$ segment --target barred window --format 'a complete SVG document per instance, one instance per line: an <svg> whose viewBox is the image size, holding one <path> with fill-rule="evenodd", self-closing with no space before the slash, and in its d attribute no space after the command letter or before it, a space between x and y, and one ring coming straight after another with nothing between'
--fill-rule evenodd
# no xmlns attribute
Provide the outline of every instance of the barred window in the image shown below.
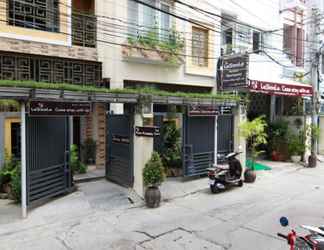
<svg viewBox="0 0 324 250"><path fill-rule="evenodd" d="M8 0L9 4L8 12L9 20L10 25L41 30L53 32L59 32L59 0Z"/></svg>
<svg viewBox="0 0 324 250"><path fill-rule="evenodd" d="M208 66L208 30L202 29L193 26L192 31L192 63L195 65L204 67Z"/></svg>

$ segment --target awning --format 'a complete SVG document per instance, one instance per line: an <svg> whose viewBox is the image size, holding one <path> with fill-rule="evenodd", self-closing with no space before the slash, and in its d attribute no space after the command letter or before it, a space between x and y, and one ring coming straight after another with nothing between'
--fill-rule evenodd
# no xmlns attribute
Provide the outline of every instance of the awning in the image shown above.
<svg viewBox="0 0 324 250"><path fill-rule="evenodd" d="M250 79L249 81L248 79L248 87L251 92L262 93L270 95L291 96L299 96L304 97L313 95L313 89L311 85L304 84L296 82L289 81L284 79L275 82L255 80Z"/></svg>

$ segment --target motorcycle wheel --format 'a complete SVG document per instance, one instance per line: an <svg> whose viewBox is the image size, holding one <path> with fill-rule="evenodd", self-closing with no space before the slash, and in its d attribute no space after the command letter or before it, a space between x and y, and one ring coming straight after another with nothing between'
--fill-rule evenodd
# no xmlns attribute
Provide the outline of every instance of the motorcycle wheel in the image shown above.
<svg viewBox="0 0 324 250"><path fill-rule="evenodd" d="M241 179L238 183L238 187L242 187L243 185L243 181Z"/></svg>
<svg viewBox="0 0 324 250"><path fill-rule="evenodd" d="M215 186L217 185L210 185L210 189L213 194L219 193L219 189Z"/></svg>

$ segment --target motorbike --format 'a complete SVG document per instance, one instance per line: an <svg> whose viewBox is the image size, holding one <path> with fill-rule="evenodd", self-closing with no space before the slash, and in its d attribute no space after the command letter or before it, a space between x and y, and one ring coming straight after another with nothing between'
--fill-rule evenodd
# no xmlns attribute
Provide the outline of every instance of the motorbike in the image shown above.
<svg viewBox="0 0 324 250"><path fill-rule="evenodd" d="M240 161L235 157L241 153L242 152L235 152L228 154L225 158L228 162L228 166L223 166L221 165L206 169L208 170L209 183L210 189L212 193L217 193L225 190L229 188L229 187L236 186L241 187L243 186L242 173L242 167Z"/></svg>
<svg viewBox="0 0 324 250"><path fill-rule="evenodd" d="M290 229L290 231L287 235L280 233L277 234L278 236L287 240L287 244L290 246L290 250L324 250L324 227L318 227L302 225L301 227L309 232L307 235L303 236L298 235L294 229ZM280 219L280 223L283 227L287 227L289 224L289 220L285 217L281 217Z"/></svg>

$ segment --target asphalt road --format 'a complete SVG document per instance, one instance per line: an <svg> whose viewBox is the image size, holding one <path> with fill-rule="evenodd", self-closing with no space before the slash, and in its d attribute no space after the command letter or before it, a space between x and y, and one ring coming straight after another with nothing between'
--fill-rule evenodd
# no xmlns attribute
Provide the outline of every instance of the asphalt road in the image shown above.
<svg viewBox="0 0 324 250"><path fill-rule="evenodd" d="M253 184L247 184L240 188L235 188L223 193L214 195L210 193L206 186L206 190L190 195L163 203L159 209L149 209L142 207L123 207L114 209L96 206L91 203L80 202L79 193L44 206L30 215L28 219L0 225L0 250L25 249L79 249L117 249L121 250L136 249L140 250L149 249L167 249L174 250L183 249L204 250L208 249L255 250L274 250L289 249L285 241L280 239L276 236L277 232L286 233L288 229L279 226L279 218L284 215L288 217L292 226L297 227L301 224L319 225L324 224L324 164L314 169L307 169L286 164L276 166L272 171L258 173L258 181Z"/></svg>

